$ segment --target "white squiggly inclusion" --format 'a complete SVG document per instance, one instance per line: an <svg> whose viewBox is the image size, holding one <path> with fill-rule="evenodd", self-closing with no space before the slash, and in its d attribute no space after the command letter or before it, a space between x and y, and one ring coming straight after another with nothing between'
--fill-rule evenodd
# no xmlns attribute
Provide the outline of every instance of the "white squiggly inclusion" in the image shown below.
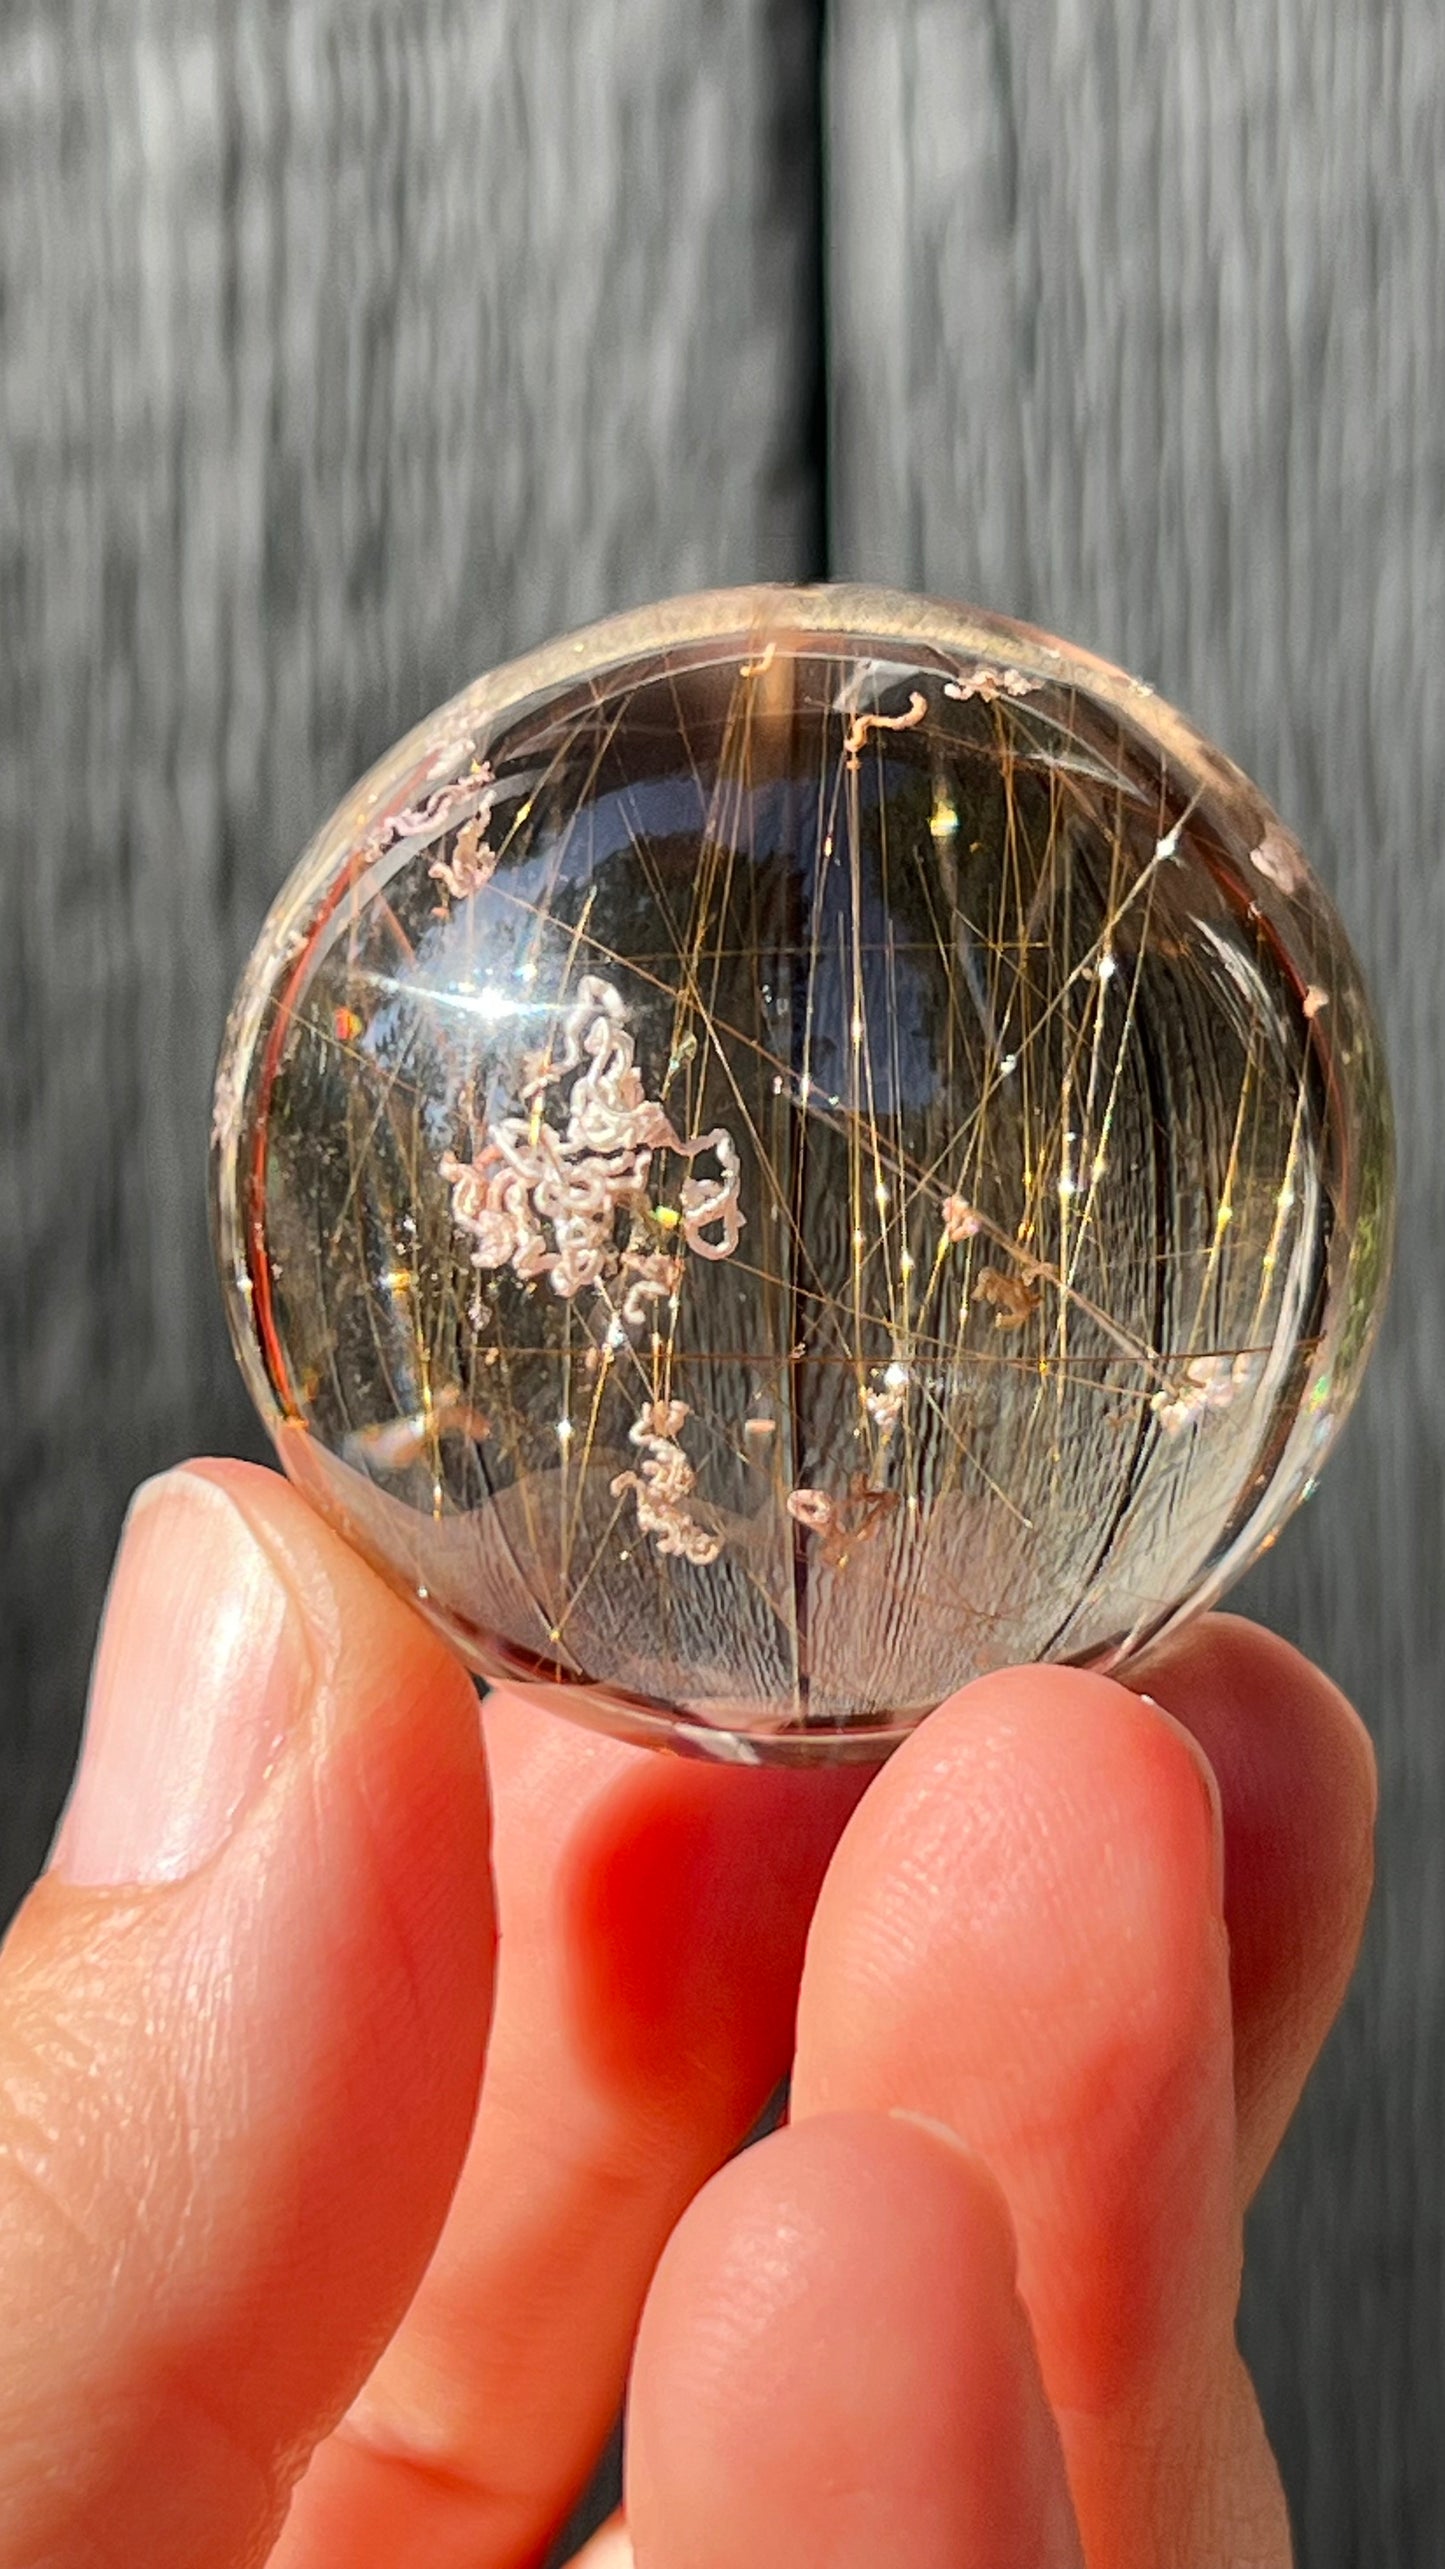
<svg viewBox="0 0 1445 2569"><path fill-rule="evenodd" d="M698 1526L686 1504L695 1489L696 1473L676 1438L690 1413L689 1405L679 1400L646 1401L629 1434L629 1441L644 1453L640 1469L616 1475L609 1484L614 1497L635 1492L638 1529L654 1538L659 1554L681 1556L703 1567L715 1560L722 1548L722 1538Z"/></svg>
<svg viewBox="0 0 1445 2569"><path fill-rule="evenodd" d="M719 1174L684 1179L674 1217L687 1248L706 1259L723 1259L734 1252L745 1221L739 1202L740 1165L734 1141L722 1126L691 1138L678 1134L660 1101L646 1096L620 994L611 983L587 974L563 1023L563 1051L540 1060L523 1086L522 1099L529 1104L575 1069L562 1129L531 1113L498 1118L476 1158L468 1163L447 1152L438 1165L452 1192L454 1219L475 1241L471 1262L481 1270L510 1266L522 1279L546 1278L554 1292L568 1299L624 1269L631 1277L622 1315L633 1326L641 1322L646 1302L677 1290L677 1260L616 1248L617 1214L651 1211L646 1194L654 1156L665 1149L691 1164L711 1153Z"/></svg>
<svg viewBox="0 0 1445 2569"><path fill-rule="evenodd" d="M678 1297L687 1250L712 1261L732 1255L745 1221L739 1200L740 1162L732 1137L722 1126L694 1136L679 1135L660 1100L647 1096L621 998L613 984L587 974L562 1025L562 1046L531 1063L520 1094L527 1111L495 1120L478 1155L466 1163L449 1151L438 1165L451 1190L454 1221L474 1241L470 1262L479 1269L511 1268L523 1280L544 1280L563 1299L621 1280L620 1305L612 1311L606 1342L610 1349L646 1323L655 1304ZM612 1480L613 1495L635 1494L639 1531L654 1537L658 1551L704 1565L718 1557L722 1540L697 1525L688 1506L697 1476L676 1438L689 1408L676 1400L646 1402L630 1434L643 1456L640 1467ZM674 1208L652 1206L647 1194L654 1158L669 1151L689 1165ZM672 1224L676 1246L665 1249L618 1244L618 1217ZM552 1124L539 1113L539 1100L573 1071L564 1124ZM695 1163L711 1154L718 1174L695 1175Z"/></svg>

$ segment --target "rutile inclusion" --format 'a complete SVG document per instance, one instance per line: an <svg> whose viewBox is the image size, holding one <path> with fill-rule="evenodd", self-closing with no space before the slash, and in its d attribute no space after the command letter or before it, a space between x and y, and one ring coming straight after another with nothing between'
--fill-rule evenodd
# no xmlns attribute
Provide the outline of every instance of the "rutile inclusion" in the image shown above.
<svg viewBox="0 0 1445 2569"><path fill-rule="evenodd" d="M1392 1156L1386 1079L1356 963L1292 836L1246 779L1137 681L1027 628L888 592L822 588L722 592L615 619L484 678L397 747L322 830L272 912L235 1004L218 1078L213 1149L218 1249L241 1363L293 1478L488 1678L526 1682L603 1727L731 1759L877 1757L952 1689L987 1668L1045 1656L1113 1666L1223 1590L1308 1490L1359 1382L1389 1267Z"/></svg>

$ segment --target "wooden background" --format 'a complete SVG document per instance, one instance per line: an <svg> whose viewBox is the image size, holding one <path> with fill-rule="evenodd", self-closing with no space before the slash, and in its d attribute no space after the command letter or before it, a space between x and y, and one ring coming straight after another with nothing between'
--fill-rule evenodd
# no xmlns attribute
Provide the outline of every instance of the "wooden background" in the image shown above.
<svg viewBox="0 0 1445 2569"><path fill-rule="evenodd" d="M1381 1882L1363 1972L1255 2222L1244 2331L1283 2460L1307 2569L1430 2568L1445 2555L1445 1747L1439 1718L1445 1665L1445 1168L1438 1014L1445 996L1445 25L1430 0L596 0L3 0L0 41L0 1475L0 1899L13 1903L41 1860L68 1777L109 1552L135 1478L192 1449L259 1450L220 1327L204 1225L209 1074L227 995L268 899L319 816L408 722L494 659L608 608L715 581L836 571L964 595L1041 620L1122 660L1186 706L1279 801L1337 894L1379 998L1398 1089L1405 1201L1394 1311L1360 1412L1318 1498L1248 1585L1251 1607L1302 1641L1362 1702L1382 1752Z"/></svg>

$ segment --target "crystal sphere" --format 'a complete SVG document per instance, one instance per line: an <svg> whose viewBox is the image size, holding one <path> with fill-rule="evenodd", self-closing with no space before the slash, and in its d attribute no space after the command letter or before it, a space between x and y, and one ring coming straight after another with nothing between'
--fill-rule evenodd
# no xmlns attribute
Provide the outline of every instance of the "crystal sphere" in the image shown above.
<svg viewBox="0 0 1445 2569"><path fill-rule="evenodd" d="M1142 684L1030 628L889 592L824 587L715 593L616 618L483 678L390 753L320 832L268 920L232 1013L217 1085L214 1156L218 1250L241 1364L292 1477L485 1676L538 1686L580 1717L628 1735L738 1759L878 1756L953 1688L988 1668L1049 1657L1113 1666L1235 1579L1307 1489L1359 1383L1389 1263L1392 1152L1386 1077L1356 963L1293 837L1249 782Z"/></svg>

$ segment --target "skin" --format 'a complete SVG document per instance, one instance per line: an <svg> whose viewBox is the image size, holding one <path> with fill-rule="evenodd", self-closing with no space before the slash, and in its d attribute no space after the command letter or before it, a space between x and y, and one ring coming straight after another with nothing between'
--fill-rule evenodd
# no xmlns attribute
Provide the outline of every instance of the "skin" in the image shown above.
<svg viewBox="0 0 1445 2569"><path fill-rule="evenodd" d="M596 1739L500 1693L484 1707L437 1639L271 1473L207 1462L153 1485L121 1546L72 1811L0 1958L0 2569L536 2569L585 2480L630 2376L625 2516L584 2554L588 2569L961 2569L1285 2569L1286 2511L1234 2335L1244 2214L1347 1985L1369 1896L1375 1774L1365 1731L1334 1688L1284 1644L1234 1619L1208 1618L1125 1686L1074 1671L1025 1669L986 1678L945 1704L874 1779L715 1772ZM734 2156L778 2080L792 2072L789 2127Z"/></svg>

